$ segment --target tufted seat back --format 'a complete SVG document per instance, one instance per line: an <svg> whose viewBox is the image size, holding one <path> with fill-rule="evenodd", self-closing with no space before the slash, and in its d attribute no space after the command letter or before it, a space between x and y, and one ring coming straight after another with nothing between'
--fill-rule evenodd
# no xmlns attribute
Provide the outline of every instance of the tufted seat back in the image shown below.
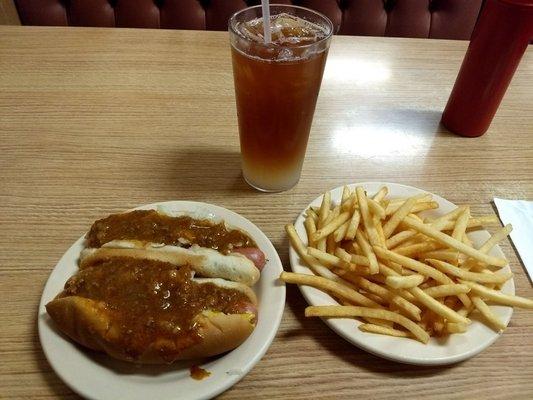
<svg viewBox="0 0 533 400"><path fill-rule="evenodd" d="M245 7L258 4L261 0L68 0L15 0L17 8L22 24L31 25L60 25L106 27L125 27L212 30L227 30L227 21L231 14ZM270 3L294 4L317 10L328 16L334 22L336 33L351 35L391 36L427 38L469 39L476 21L483 0L292 0L275 0Z"/></svg>

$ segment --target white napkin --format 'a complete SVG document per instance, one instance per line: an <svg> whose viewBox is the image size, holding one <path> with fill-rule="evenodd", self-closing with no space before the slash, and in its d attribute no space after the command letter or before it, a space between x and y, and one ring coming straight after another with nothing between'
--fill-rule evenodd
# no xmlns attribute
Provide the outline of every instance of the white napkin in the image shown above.
<svg viewBox="0 0 533 400"><path fill-rule="evenodd" d="M517 250L531 280L533 280L533 201L509 200L495 198L494 201L503 224L512 223L513 229L510 235L513 242Z"/></svg>

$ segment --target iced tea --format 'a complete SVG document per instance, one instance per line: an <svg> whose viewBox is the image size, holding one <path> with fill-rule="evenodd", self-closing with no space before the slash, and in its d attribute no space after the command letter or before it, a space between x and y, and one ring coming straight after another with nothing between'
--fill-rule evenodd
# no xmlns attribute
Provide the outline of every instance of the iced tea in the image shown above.
<svg viewBox="0 0 533 400"><path fill-rule="evenodd" d="M289 189L297 183L299 179L327 55L331 33L331 23L324 17L310 10L289 6L271 6L272 43L264 45L262 18L255 13L249 13L248 17L236 22L232 20L253 7L235 15L230 22L233 67L242 159L243 176L248 183L259 190L278 191Z"/></svg>

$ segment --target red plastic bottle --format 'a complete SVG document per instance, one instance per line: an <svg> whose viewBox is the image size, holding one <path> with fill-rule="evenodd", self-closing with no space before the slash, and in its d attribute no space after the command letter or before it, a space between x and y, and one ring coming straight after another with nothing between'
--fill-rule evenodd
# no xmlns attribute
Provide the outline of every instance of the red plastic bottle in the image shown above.
<svg viewBox="0 0 533 400"><path fill-rule="evenodd" d="M488 129L516 69L533 35L533 0L486 0L471 38L470 44L441 120L442 124L451 131L461 136L474 137L483 135Z"/></svg>

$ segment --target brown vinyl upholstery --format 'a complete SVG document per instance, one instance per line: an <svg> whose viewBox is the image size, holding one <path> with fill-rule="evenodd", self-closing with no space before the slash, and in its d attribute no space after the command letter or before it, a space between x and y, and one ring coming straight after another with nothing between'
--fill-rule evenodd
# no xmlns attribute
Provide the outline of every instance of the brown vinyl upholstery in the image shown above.
<svg viewBox="0 0 533 400"><path fill-rule="evenodd" d="M261 0L69 0L15 0L22 25L60 25L108 27L123 27L212 30L227 30L227 21L231 14L247 6L259 4ZM277 0L270 3L282 3L299 5L317 10L325 14L333 21L337 33L351 35L392 36L407 37L458 39L469 39L474 26L483 0L301 0L297 1Z"/></svg>

